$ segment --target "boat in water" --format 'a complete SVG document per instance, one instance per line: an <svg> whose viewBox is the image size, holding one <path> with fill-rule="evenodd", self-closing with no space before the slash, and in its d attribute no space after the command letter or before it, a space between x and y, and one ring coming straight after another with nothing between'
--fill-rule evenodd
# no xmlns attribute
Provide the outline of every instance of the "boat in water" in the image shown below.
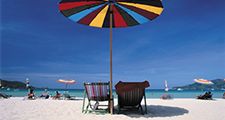
<svg viewBox="0 0 225 120"><path fill-rule="evenodd" d="M167 80L165 80L165 90L166 92L169 91Z"/></svg>
<svg viewBox="0 0 225 120"><path fill-rule="evenodd" d="M183 89L181 88L177 88L177 91L183 91Z"/></svg>
<svg viewBox="0 0 225 120"><path fill-rule="evenodd" d="M165 86L165 90L164 88L165 92L160 98L165 100L168 99L172 99L174 97L172 95L168 94L169 89L168 84L166 79L164 84Z"/></svg>

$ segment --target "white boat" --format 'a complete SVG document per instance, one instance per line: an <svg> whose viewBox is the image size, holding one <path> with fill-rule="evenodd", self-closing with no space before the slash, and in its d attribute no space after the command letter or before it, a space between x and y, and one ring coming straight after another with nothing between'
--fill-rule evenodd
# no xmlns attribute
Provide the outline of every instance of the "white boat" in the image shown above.
<svg viewBox="0 0 225 120"><path fill-rule="evenodd" d="M178 88L177 91L183 91L183 89L182 88Z"/></svg>
<svg viewBox="0 0 225 120"><path fill-rule="evenodd" d="M166 80L165 81L165 90L166 92L169 91L168 84Z"/></svg>

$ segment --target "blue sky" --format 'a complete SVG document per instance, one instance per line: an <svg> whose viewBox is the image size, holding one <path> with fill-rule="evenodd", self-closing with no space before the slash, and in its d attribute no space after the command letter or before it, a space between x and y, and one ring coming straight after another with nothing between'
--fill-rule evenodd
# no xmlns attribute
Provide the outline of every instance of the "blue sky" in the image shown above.
<svg viewBox="0 0 225 120"><path fill-rule="evenodd" d="M194 78L203 78L208 79L225 78L225 13L224 0L163 0L164 10L161 16L156 19L145 24L127 28L113 29L113 80L115 85L119 80L126 81L138 81L149 80L152 88L163 88L164 80L168 81L169 87L177 86L192 83ZM65 86L56 82L57 79L75 79L78 83L69 88L82 88L83 82L100 81L109 81L109 29L100 29L74 23L62 15L58 9L58 4L59 0L1 0L1 24L0 28L1 32L1 71L0 78L10 80L24 81L28 76L32 85L40 87L60 88Z"/></svg>

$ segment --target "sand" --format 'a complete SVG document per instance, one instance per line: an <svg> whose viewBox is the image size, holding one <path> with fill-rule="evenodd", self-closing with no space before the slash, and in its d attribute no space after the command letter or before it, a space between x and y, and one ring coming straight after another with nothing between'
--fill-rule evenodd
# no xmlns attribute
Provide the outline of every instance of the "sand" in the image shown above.
<svg viewBox="0 0 225 120"><path fill-rule="evenodd" d="M160 100L162 99L147 99L148 109L148 114L142 115L138 112L127 113L110 115L111 114L88 113L84 114L81 110L82 110L82 105L83 99L73 100L54 100L50 99L46 100L42 99L32 100L23 100L23 98L18 97L14 97L9 99L0 99L0 120L137 120L135 119L144 120L148 119L153 120L225 120L225 99L206 100L186 99ZM115 100L115 105L117 104L117 100Z"/></svg>

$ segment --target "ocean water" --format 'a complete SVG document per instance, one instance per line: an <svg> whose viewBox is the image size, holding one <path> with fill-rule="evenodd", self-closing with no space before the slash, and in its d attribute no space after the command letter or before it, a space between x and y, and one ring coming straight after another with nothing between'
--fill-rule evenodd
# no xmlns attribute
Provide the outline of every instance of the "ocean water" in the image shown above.
<svg viewBox="0 0 225 120"><path fill-rule="evenodd" d="M149 98L161 98L159 97L166 93L171 95L175 98L196 98L196 96L197 96L204 93L206 91L196 91L198 90L192 91L185 90L181 91L173 90L168 90L170 91L166 92L162 89L147 89L146 92L146 97ZM58 92L63 93L67 92L72 96L83 97L84 93L84 90L80 89L71 89L67 90L63 89L50 89L48 90L50 95L55 95L55 91L60 91ZM1 89L0 90L1 93L5 93L11 95L15 97L22 97L27 95L28 91L26 90L10 89L11 90ZM225 90L213 90L211 91L213 94L213 98L222 98L223 94L225 91ZM34 91L36 96L40 96L44 90L38 90L40 89ZM117 96L116 94L115 91L113 92L115 99Z"/></svg>

